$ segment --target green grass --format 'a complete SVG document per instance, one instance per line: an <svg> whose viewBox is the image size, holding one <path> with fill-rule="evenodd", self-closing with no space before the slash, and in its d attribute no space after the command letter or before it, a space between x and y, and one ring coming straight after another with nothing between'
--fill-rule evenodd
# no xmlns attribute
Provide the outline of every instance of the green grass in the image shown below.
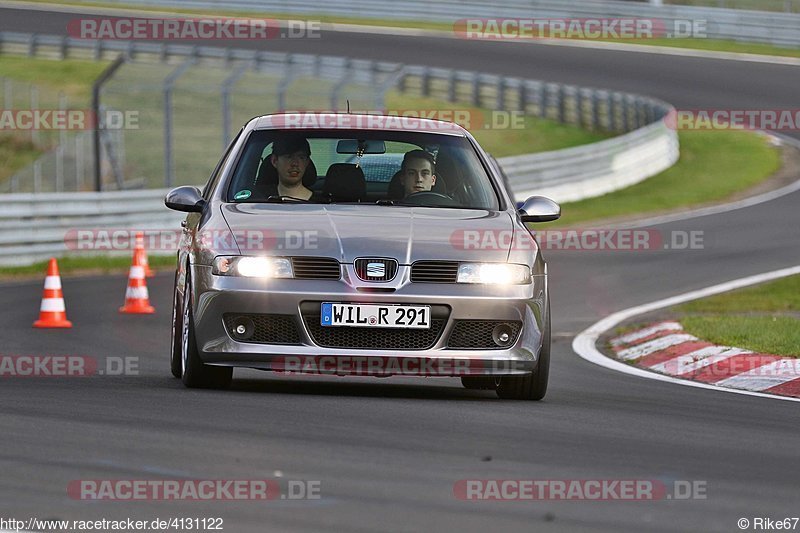
<svg viewBox="0 0 800 533"><path fill-rule="evenodd" d="M687 131L679 133L681 148L680 160L672 167L661 173L635 185L599 197L562 204L563 217L552 226L570 226L588 221L621 216L638 215L694 206L726 199L735 193L745 190L763 181L780 168L781 161L779 150L769 144L763 136L747 131Z"/></svg>
<svg viewBox="0 0 800 533"><path fill-rule="evenodd" d="M330 23L379 26L393 28L409 28L448 32L453 32L453 23L435 22L416 20L392 20L363 17L348 17L312 14L304 14L275 12L267 13L249 11L227 10L222 11L216 10L164 8L145 6L138 6L132 9L141 12L148 11L222 16L265 17L282 20L295 20L300 19ZM800 49L775 46L767 44L749 43L742 43L730 40L706 39L699 38L671 39L632 39L618 40L614 42L716 51L792 57L800 57ZM775 11L783 11L783 0L726 0L727 4L738 8L761 9ZM54 2L65 5L91 6L121 8L120 4L77 0L63 0ZM678 0L674 3L698 5L719 5L717 0ZM800 12L800 2L793 0L792 8L793 12ZM53 0L27 0L33 3L53 3ZM458 14L454 14L454 19L459 19Z"/></svg>
<svg viewBox="0 0 800 533"><path fill-rule="evenodd" d="M67 96L69 105L72 109L88 106L91 100L91 91L92 83L107 66L109 62L101 61L90 61L76 60L60 61L37 59L4 55L0 59L0 77L8 78L18 82L33 83L41 89L49 90L47 94L40 95L40 105L50 99L57 103L57 92L62 92ZM27 90L24 95L27 99Z"/></svg>
<svg viewBox="0 0 800 533"><path fill-rule="evenodd" d="M131 266L131 258L126 256L82 255L77 256L67 256L58 259L58 266L61 275L83 274L104 274L125 272ZM43 279L47 269L48 261L41 261L30 265L20 266L8 266L0 267L0 278L27 278L41 276ZM149 254L148 263L155 270L160 268L167 269L174 268L176 260L174 254L168 255L161 255Z"/></svg>
<svg viewBox="0 0 800 533"><path fill-rule="evenodd" d="M19 170L33 163L43 152L37 149L29 139L25 139L19 136L11 134L0 134L0 182L9 178Z"/></svg>
<svg viewBox="0 0 800 533"><path fill-rule="evenodd" d="M680 321L686 331L701 339L719 345L731 346L748 349L760 353L779 355L794 357L800 357L800 322L797 318L785 316L753 316L719 315L689 315L682 317Z"/></svg>
<svg viewBox="0 0 800 533"><path fill-rule="evenodd" d="M680 314L679 320L687 331L701 339L721 345L733 346L770 354L800 357L800 276L791 276L771 282L685 303L670 310Z"/></svg>
<svg viewBox="0 0 800 533"><path fill-rule="evenodd" d="M727 313L766 312L800 312L800 276L791 276L771 282L685 303L675 309L684 313Z"/></svg>

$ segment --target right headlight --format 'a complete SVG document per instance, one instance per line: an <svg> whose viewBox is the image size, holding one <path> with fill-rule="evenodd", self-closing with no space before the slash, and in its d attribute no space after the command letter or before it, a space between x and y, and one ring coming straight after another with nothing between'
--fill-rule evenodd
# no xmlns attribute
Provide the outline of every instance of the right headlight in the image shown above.
<svg viewBox="0 0 800 533"><path fill-rule="evenodd" d="M498 284L504 285L519 284L529 284L531 280L529 267L525 265L502 263L463 263L459 265L457 280L458 283Z"/></svg>
<svg viewBox="0 0 800 533"><path fill-rule="evenodd" d="M290 259L281 257L253 256L219 256L214 259L212 270L213 275L250 277L269 278L293 278L293 271Z"/></svg>

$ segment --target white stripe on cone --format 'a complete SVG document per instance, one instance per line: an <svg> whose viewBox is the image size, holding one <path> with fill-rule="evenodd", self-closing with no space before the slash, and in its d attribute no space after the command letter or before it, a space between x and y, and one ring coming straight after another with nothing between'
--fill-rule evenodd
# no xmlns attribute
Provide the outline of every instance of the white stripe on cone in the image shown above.
<svg viewBox="0 0 800 533"><path fill-rule="evenodd" d="M672 334L623 350L617 353L619 358L625 360L630 360L637 359L646 355L686 342L699 340L695 337L688 334Z"/></svg>
<svg viewBox="0 0 800 533"><path fill-rule="evenodd" d="M49 290L56 290L62 288L61 281L59 276L48 276L45 278L44 289Z"/></svg>
<svg viewBox="0 0 800 533"><path fill-rule="evenodd" d="M65 312L65 306L63 298L43 298L41 303L40 312Z"/></svg>
<svg viewBox="0 0 800 533"><path fill-rule="evenodd" d="M126 299L130 300L133 299L149 299L149 295L147 287L131 287L129 286L126 291Z"/></svg>
<svg viewBox="0 0 800 533"><path fill-rule="evenodd" d="M129 275L129 279L144 279L145 275L144 268L141 266L131 266Z"/></svg>

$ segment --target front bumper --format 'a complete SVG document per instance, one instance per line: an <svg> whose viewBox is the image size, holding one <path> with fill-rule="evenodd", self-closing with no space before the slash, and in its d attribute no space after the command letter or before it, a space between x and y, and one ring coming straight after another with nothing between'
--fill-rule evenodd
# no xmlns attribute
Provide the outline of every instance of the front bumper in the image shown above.
<svg viewBox="0 0 800 533"><path fill-rule="evenodd" d="M402 266L394 282L382 284L359 282L352 271L352 265L345 265L342 280L266 280L212 275L210 267L192 266L195 329L201 359L207 364L279 371L350 375L418 375L437 376L522 374L535 370L542 341L542 329L546 319L547 284L545 275L534 275L530 285L496 286L454 284L409 283L407 268ZM445 325L433 345L425 349L388 349L337 347L323 347L316 343L301 312L321 301L429 305L447 309ZM291 315L295 317L300 341L295 344L262 344L236 341L225 325L223 317L226 313ZM521 322L521 329L514 343L502 349L454 349L447 346L455 322L461 320L504 320ZM378 286L395 292L364 292Z"/></svg>

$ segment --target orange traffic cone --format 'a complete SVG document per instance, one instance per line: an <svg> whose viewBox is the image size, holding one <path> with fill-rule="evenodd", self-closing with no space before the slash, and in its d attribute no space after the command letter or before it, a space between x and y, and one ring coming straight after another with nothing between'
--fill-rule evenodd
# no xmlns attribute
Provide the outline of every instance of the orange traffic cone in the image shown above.
<svg viewBox="0 0 800 533"><path fill-rule="evenodd" d="M140 257L137 253L133 253L133 263L130 269L128 283L125 298L125 304L118 310L122 313L139 314L150 314L156 312L149 302L149 295L145 279L145 271L141 263Z"/></svg>
<svg viewBox="0 0 800 533"><path fill-rule="evenodd" d="M144 245L144 239L143 232L136 232L134 253L138 254L140 262L144 269L146 277L152 277L154 274L153 270L150 268L147 254Z"/></svg>
<svg viewBox="0 0 800 533"><path fill-rule="evenodd" d="M61 283L57 262L55 258L51 258L48 265L47 273L44 285L43 298L41 303L39 319L33 325L33 327L40 328L72 328L72 323L66 319L66 315Z"/></svg>

